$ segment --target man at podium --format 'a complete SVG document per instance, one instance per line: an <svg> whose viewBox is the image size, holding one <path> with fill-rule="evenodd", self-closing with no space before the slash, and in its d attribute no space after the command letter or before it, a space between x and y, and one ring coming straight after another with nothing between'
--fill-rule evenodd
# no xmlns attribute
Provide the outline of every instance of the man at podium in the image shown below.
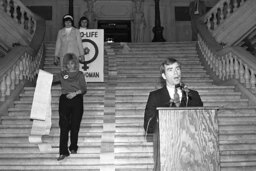
<svg viewBox="0 0 256 171"><path fill-rule="evenodd" d="M180 64L176 59L172 58L168 58L161 64L160 69L161 76L165 81L165 85L161 88L157 90L150 92L146 106L145 110L144 119L144 128L147 133L154 133L157 121L158 113L157 107L202 107L203 103L198 92L194 90L188 88L185 84L181 82L181 68Z"/></svg>

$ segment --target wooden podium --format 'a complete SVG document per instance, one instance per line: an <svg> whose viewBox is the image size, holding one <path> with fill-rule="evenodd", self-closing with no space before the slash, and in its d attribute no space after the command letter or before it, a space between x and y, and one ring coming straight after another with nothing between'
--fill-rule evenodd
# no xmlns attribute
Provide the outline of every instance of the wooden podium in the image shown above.
<svg viewBox="0 0 256 171"><path fill-rule="evenodd" d="M217 113L216 115L217 108L195 107L187 107L185 108L157 108L159 111L159 116L158 125L155 132L154 137L154 159L155 163L154 170L157 171L220 171L219 155L218 138L218 130Z"/></svg>

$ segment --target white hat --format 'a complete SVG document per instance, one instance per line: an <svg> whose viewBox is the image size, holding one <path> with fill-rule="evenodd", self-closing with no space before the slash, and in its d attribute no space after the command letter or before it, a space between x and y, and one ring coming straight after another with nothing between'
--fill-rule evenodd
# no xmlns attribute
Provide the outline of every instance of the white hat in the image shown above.
<svg viewBox="0 0 256 171"><path fill-rule="evenodd" d="M73 22L73 17L70 15L68 14L63 17L64 21L66 19L71 19Z"/></svg>

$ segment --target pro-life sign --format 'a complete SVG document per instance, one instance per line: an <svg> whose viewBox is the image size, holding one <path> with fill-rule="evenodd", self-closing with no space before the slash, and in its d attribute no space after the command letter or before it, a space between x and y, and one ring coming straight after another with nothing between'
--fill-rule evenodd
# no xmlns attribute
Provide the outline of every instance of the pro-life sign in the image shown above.
<svg viewBox="0 0 256 171"><path fill-rule="evenodd" d="M83 45L85 52L85 62L81 63L80 64L80 70L84 73L86 81L89 82L104 82L104 30L102 29L86 29L80 28L80 33Z"/></svg>

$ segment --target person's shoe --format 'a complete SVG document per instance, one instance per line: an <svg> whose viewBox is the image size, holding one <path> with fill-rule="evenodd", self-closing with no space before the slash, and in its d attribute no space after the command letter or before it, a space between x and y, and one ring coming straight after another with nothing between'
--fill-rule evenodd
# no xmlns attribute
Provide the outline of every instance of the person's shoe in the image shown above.
<svg viewBox="0 0 256 171"><path fill-rule="evenodd" d="M70 154L77 154L77 152L78 151L74 150L69 151L72 153Z"/></svg>
<svg viewBox="0 0 256 171"><path fill-rule="evenodd" d="M57 161L59 161L64 159L69 156L67 155L61 155L57 158Z"/></svg>

